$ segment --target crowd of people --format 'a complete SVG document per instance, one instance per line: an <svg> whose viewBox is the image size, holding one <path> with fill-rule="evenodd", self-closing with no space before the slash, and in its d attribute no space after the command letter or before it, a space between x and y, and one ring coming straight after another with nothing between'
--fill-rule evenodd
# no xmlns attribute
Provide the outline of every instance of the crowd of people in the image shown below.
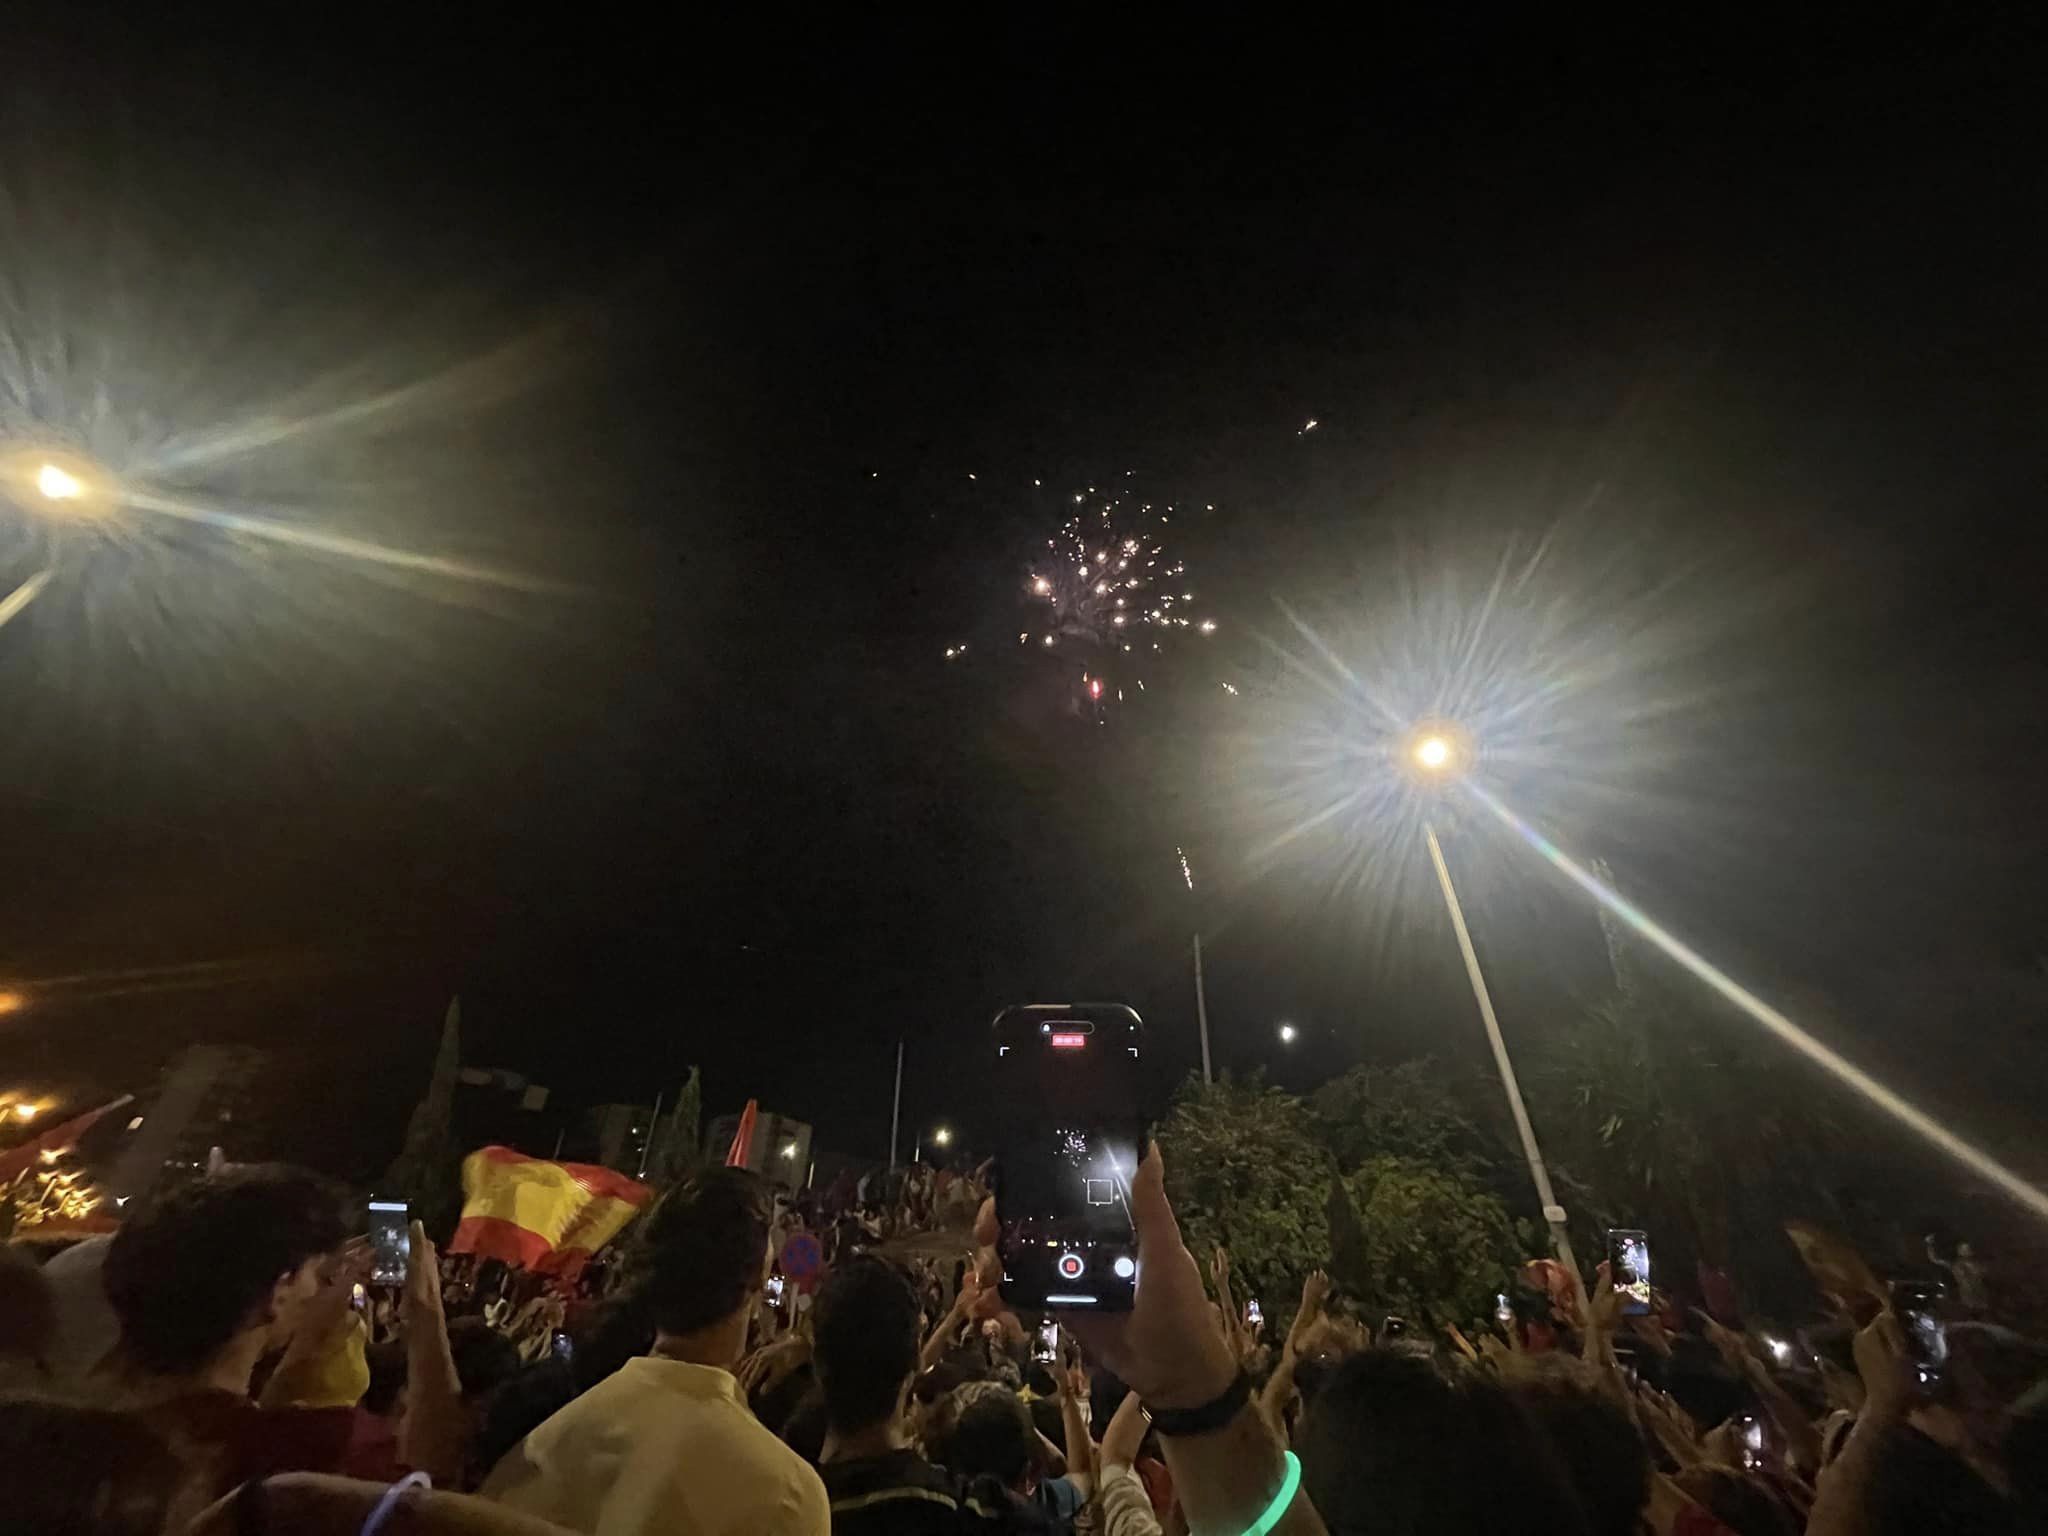
<svg viewBox="0 0 2048 1536"><path fill-rule="evenodd" d="M836 1533L1374 1533L1530 1532L1758 1536L2048 1530L2048 1370L2028 1340L1988 1324L1957 1326L1938 1374L1877 1296L1808 1351L1783 1349L1675 1304L1631 1317L1605 1274L1570 1278L1540 1316L1504 1314L1493 1333L1370 1325L1316 1272L1285 1327L1268 1331L1234 1295L1226 1254L1202 1264L1181 1239L1155 1148L1131 1184L1141 1263L1132 1311L1021 1320L999 1295L992 1209L970 1181L959 1258L898 1260L858 1220L803 1287L773 1284L792 1236L816 1221L743 1169L709 1168L670 1189L639 1219L588 1293L569 1297L497 1265L443 1261L417 1224L403 1289L379 1295L343 1193L312 1173L270 1165L226 1170L164 1194L103 1237L38 1261L0 1248L0 1533L77 1536L243 1536L247 1533ZM930 1227L937 1211L929 1191L917 1216L897 1197L903 1227Z"/></svg>

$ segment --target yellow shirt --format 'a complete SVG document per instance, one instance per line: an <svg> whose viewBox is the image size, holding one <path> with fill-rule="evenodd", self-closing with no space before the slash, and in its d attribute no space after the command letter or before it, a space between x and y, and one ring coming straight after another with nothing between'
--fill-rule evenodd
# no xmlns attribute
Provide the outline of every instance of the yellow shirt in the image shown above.
<svg viewBox="0 0 2048 1536"><path fill-rule="evenodd" d="M482 1497L594 1536L830 1536L828 1499L818 1474L756 1420L729 1371L662 1358L642 1356L582 1395L536 1428L497 1465L480 1490Z"/></svg>

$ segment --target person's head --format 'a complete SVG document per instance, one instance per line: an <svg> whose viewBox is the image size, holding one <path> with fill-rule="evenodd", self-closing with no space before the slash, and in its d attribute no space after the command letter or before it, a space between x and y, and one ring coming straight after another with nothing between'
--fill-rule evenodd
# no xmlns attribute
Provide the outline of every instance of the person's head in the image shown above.
<svg viewBox="0 0 2048 1536"><path fill-rule="evenodd" d="M478 1316L466 1316L450 1320L447 1325L449 1344L463 1398L473 1404L520 1372L522 1362L517 1345Z"/></svg>
<svg viewBox="0 0 2048 1536"><path fill-rule="evenodd" d="M1735 1536L1799 1536L1803 1523L1766 1482L1757 1476L1725 1467L1704 1465L1680 1471L1675 1480L1682 1491Z"/></svg>
<svg viewBox="0 0 2048 1536"><path fill-rule="evenodd" d="M1650 1489L1651 1463L1641 1435L1622 1406L1586 1377L1579 1362L1563 1356L1548 1354L1517 1358L1517 1371L1506 1383L1510 1393L1544 1433L1570 1479L1594 1536L1632 1536L1638 1529Z"/></svg>
<svg viewBox="0 0 2048 1536"><path fill-rule="evenodd" d="M1350 1356L1335 1370L1305 1415L1297 1439L1305 1488L1334 1536L1369 1532L1375 1535L1489 1536L1502 1529L1576 1536L1589 1530L1566 1476L1544 1436L1497 1383L1475 1372L1442 1373L1427 1356L1374 1348Z"/></svg>
<svg viewBox="0 0 2048 1536"><path fill-rule="evenodd" d="M47 1363L46 1354L57 1327L56 1302L39 1266L16 1245L0 1243L0 1371L30 1376L40 1375Z"/></svg>
<svg viewBox="0 0 2048 1536"><path fill-rule="evenodd" d="M860 1257L836 1268L821 1287L813 1309L814 1358L832 1430L843 1436L897 1417L917 1366L922 1318L917 1299L906 1279L884 1260Z"/></svg>
<svg viewBox="0 0 2048 1536"><path fill-rule="evenodd" d="M131 1364L158 1375L179 1376L200 1372L236 1341L259 1332L266 1344L281 1341L296 1323L300 1308L318 1289L321 1267L340 1247L347 1234L340 1191L317 1174L281 1165L249 1165L178 1187L123 1224L108 1251L102 1276L107 1296L120 1322L122 1347Z"/></svg>
<svg viewBox="0 0 2048 1536"><path fill-rule="evenodd" d="M182 1465L162 1439L138 1419L116 1412L31 1398L0 1399L0 1465L11 1470L0 1526L41 1536L160 1536L185 1477Z"/></svg>
<svg viewBox="0 0 2048 1536"><path fill-rule="evenodd" d="M655 1327L664 1335L694 1335L744 1316L755 1295L764 1287L767 1272L769 1200L766 1184L756 1175L743 1169L720 1167L702 1171L662 1196L648 1213L640 1230L638 1256L645 1270L645 1298Z"/></svg>
<svg viewBox="0 0 2048 1536"><path fill-rule="evenodd" d="M992 1381L961 1386L953 1395L954 1412L946 1439L946 1464L952 1472L969 1477L992 1476L1016 1493L1029 1493L1037 1481L1038 1447L1036 1432L1027 1407L1013 1390Z"/></svg>
<svg viewBox="0 0 2048 1536"><path fill-rule="evenodd" d="M403 1416L409 1363L406 1345L397 1339L368 1345L364 1352L369 1378L369 1385L359 1405L369 1414L395 1419Z"/></svg>

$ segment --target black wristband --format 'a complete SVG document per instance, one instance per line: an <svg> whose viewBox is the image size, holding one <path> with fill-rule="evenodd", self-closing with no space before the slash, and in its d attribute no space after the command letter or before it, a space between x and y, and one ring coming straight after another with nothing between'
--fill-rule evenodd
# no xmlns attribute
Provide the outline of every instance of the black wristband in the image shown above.
<svg viewBox="0 0 2048 1536"><path fill-rule="evenodd" d="M1245 1370L1239 1369L1229 1386L1217 1397L1197 1407L1186 1409L1151 1410L1152 1427L1163 1436L1173 1438L1187 1437L1211 1433L1224 1427L1238 1417L1250 1400L1251 1380Z"/></svg>

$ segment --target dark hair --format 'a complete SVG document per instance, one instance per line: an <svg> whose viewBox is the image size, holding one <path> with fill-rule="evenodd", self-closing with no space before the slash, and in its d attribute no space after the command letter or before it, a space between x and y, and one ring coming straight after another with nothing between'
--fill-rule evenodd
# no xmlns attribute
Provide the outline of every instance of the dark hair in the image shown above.
<svg viewBox="0 0 2048 1536"><path fill-rule="evenodd" d="M199 1370L252 1321L279 1281L313 1258L340 1248L347 1234L341 1190L316 1174L284 1165L250 1165L175 1188L125 1223L112 1241L103 1269L104 1290L120 1324L123 1350L136 1365L159 1374L178 1375Z"/></svg>
<svg viewBox="0 0 2048 1536"><path fill-rule="evenodd" d="M370 1383L359 1404L368 1413L384 1417L392 1411L408 1381L409 1363L407 1347L401 1340L393 1339L368 1345L364 1352Z"/></svg>
<svg viewBox="0 0 2048 1536"><path fill-rule="evenodd" d="M1014 1392L991 1381L961 1387L952 1397L958 1409L947 1436L946 1457L949 1470L968 1477L991 1475L1010 1488L1020 1484L1036 1460L1037 1444L1034 1426L1024 1403Z"/></svg>
<svg viewBox="0 0 2048 1536"><path fill-rule="evenodd" d="M0 1465L12 1469L6 1494L5 1529L47 1536L158 1536L183 1478L183 1467L163 1440L139 1419L121 1413L31 1398L0 1399Z"/></svg>
<svg viewBox="0 0 2048 1536"><path fill-rule="evenodd" d="M520 1372L522 1363L517 1346L504 1335L491 1328L482 1317L472 1315L451 1319L446 1326L452 1359L463 1397L473 1400L480 1398Z"/></svg>
<svg viewBox="0 0 2048 1536"><path fill-rule="evenodd" d="M1497 1383L1472 1371L1444 1374L1429 1357L1377 1348L1351 1355L1339 1366L1306 1414L1297 1440L1305 1489L1333 1534L1374 1532L1374 1536L1486 1536L1509 1527L1528 1536L1576 1536L1589 1530L1565 1475L1543 1435Z"/></svg>
<svg viewBox="0 0 2048 1536"><path fill-rule="evenodd" d="M829 1409L821 1390L814 1384L799 1397L783 1419L778 1435L788 1447L809 1464L816 1466L820 1461L823 1445L829 1429Z"/></svg>
<svg viewBox="0 0 2048 1536"><path fill-rule="evenodd" d="M654 1325L663 1332L678 1334L701 1330L737 1312L762 1285L769 1230L769 1201L766 1183L745 1169L722 1167L701 1171L660 1198L642 1221L638 1257L646 1272L645 1300Z"/></svg>
<svg viewBox="0 0 2048 1536"><path fill-rule="evenodd" d="M0 1244L0 1359L12 1359L40 1364L56 1332L55 1302L47 1282L36 1262L12 1244Z"/></svg>
<svg viewBox="0 0 2048 1536"><path fill-rule="evenodd" d="M1680 1488L1712 1516L1717 1523L1737 1536L1799 1536L1803 1522L1778 1495L1758 1477L1726 1467L1703 1465L1682 1470L1675 1479Z"/></svg>
<svg viewBox="0 0 2048 1536"><path fill-rule="evenodd" d="M1650 1489L1651 1463L1641 1435L1621 1405L1584 1377L1580 1363L1558 1355L1527 1355L1505 1384L1511 1396L1525 1409L1545 1436L1567 1474L1595 1536L1635 1536Z"/></svg>
<svg viewBox="0 0 2048 1536"><path fill-rule="evenodd" d="M835 1268L820 1290L812 1311L815 1362L832 1428L843 1434L864 1428L889 1418L896 1410L900 1392L917 1367L921 1321L918 1300L907 1280L885 1260L863 1257Z"/></svg>

